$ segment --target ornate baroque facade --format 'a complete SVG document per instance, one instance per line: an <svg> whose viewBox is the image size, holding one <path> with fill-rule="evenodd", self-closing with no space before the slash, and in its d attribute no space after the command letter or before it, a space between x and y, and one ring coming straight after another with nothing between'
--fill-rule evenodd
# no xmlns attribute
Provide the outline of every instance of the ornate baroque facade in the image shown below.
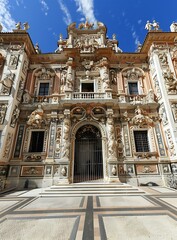
<svg viewBox="0 0 177 240"><path fill-rule="evenodd" d="M115 34L110 40L106 36L107 29L104 24L99 22L96 28L87 22L76 26L75 22L68 26L68 38L64 40L61 34L58 43L58 49L53 53L41 54L38 45L34 47L25 27L23 31L19 25L10 33L0 32L0 184L1 188L14 186L23 187L26 180L33 186L48 186L66 183L93 181L101 179L107 182L125 182L135 185L145 184L151 182L160 185L168 185L170 179L174 178L177 173L177 35L175 22L171 26L171 32L163 32L156 26L147 22L146 29L149 31L142 46L134 53L124 53L119 49Z"/></svg>

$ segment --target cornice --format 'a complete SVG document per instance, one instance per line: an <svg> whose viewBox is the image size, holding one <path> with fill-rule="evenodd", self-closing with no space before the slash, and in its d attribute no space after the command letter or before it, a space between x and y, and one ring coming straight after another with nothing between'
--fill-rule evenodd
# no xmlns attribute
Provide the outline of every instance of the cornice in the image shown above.
<svg viewBox="0 0 177 240"><path fill-rule="evenodd" d="M140 52L141 53L145 53L147 54L150 48L153 43L160 44L167 44L168 47L168 45L172 45L174 44L174 40L176 36L177 38L177 32L167 32L155 31L151 31L149 32L148 32L146 36Z"/></svg>
<svg viewBox="0 0 177 240"><path fill-rule="evenodd" d="M26 32L1 32L0 35L0 39L2 39L3 44L13 44L18 43L25 44L25 49L28 56L32 55L30 54L35 54L36 52L33 44L29 34Z"/></svg>

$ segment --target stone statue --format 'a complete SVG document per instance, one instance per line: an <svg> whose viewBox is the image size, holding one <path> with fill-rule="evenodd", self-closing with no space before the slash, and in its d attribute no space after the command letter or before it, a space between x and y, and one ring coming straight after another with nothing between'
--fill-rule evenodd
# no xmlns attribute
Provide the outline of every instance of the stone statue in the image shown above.
<svg viewBox="0 0 177 240"><path fill-rule="evenodd" d="M149 20L148 20L145 26L145 29L149 31L153 30L152 29L152 25Z"/></svg>
<svg viewBox="0 0 177 240"><path fill-rule="evenodd" d="M39 44L37 42L34 47L37 54L40 54L41 52L40 47L39 49Z"/></svg>
<svg viewBox="0 0 177 240"><path fill-rule="evenodd" d="M159 26L160 28L158 21L157 23L154 19L152 25L154 29L155 30L159 30Z"/></svg>
<svg viewBox="0 0 177 240"><path fill-rule="evenodd" d="M106 66L104 66L102 77L103 83L103 87L105 90L110 88L110 82L109 77L108 70Z"/></svg>
<svg viewBox="0 0 177 240"><path fill-rule="evenodd" d="M24 29L26 32L30 27L28 23L29 22L24 22L26 23L23 23Z"/></svg>
<svg viewBox="0 0 177 240"><path fill-rule="evenodd" d="M38 105L36 110L33 111L29 117L29 120L27 122L28 125L38 128L41 128L41 126L44 121L43 117L44 113L44 112L41 105Z"/></svg>
<svg viewBox="0 0 177 240"><path fill-rule="evenodd" d="M15 26L17 30L21 30L21 22L19 22L15 24Z"/></svg>
<svg viewBox="0 0 177 240"><path fill-rule="evenodd" d="M157 23L154 19L152 23L149 22L151 21L147 21L146 26L145 24L145 29L149 31L154 30L156 31L159 30L159 26L160 28L158 21Z"/></svg>
<svg viewBox="0 0 177 240"><path fill-rule="evenodd" d="M173 22L170 27L171 32L177 32L177 22Z"/></svg>

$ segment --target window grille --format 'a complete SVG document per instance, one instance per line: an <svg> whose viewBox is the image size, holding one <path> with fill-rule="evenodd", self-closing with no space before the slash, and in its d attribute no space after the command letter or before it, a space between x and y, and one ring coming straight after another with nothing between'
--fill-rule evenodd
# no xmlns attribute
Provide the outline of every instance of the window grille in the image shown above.
<svg viewBox="0 0 177 240"><path fill-rule="evenodd" d="M45 96L49 94L49 83L40 83L39 90L39 91L38 95L41 96Z"/></svg>
<svg viewBox="0 0 177 240"><path fill-rule="evenodd" d="M144 131L134 131L134 136L135 142L136 152L148 152L150 151L148 139L148 135L146 130Z"/></svg>

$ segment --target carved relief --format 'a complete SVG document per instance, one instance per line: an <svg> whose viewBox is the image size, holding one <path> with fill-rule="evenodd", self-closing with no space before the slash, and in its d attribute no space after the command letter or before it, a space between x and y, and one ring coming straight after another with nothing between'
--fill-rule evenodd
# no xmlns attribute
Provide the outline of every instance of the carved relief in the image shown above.
<svg viewBox="0 0 177 240"><path fill-rule="evenodd" d="M7 108L7 104L0 104L0 124L1 126L4 122L5 117Z"/></svg>
<svg viewBox="0 0 177 240"><path fill-rule="evenodd" d="M28 65L28 61L25 60L23 64L22 71L25 76L27 75Z"/></svg>
<svg viewBox="0 0 177 240"><path fill-rule="evenodd" d="M123 147L122 135L121 128L122 127L118 126L116 128L116 138L117 136L116 140L117 144L118 155L119 157L123 157L124 153L123 155L123 151L124 145Z"/></svg>
<svg viewBox="0 0 177 240"><path fill-rule="evenodd" d="M56 142L55 153L55 157L58 158L59 158L61 150L61 127L59 126L57 126L56 135Z"/></svg>
<svg viewBox="0 0 177 240"><path fill-rule="evenodd" d="M44 167L42 166L22 166L21 176L43 176L44 172Z"/></svg>
<svg viewBox="0 0 177 240"><path fill-rule="evenodd" d="M161 156L165 156L166 154L164 144L162 138L162 137L159 126L157 123L155 126L156 135L159 149L160 155Z"/></svg>
<svg viewBox="0 0 177 240"><path fill-rule="evenodd" d="M164 125L168 124L168 120L165 108L164 104L161 104L160 108L159 109L159 114L160 118L162 121L163 125Z"/></svg>
<svg viewBox="0 0 177 240"><path fill-rule="evenodd" d="M13 53L10 57L9 66L11 69L16 69L18 64L19 59L19 55L15 55Z"/></svg>
<svg viewBox="0 0 177 240"><path fill-rule="evenodd" d="M123 125L123 131L124 141L125 155L127 156L131 156L130 144L129 139L128 127L125 125Z"/></svg>
<svg viewBox="0 0 177 240"><path fill-rule="evenodd" d="M64 177L68 176L67 175L67 167L65 166L64 165L61 169L61 175Z"/></svg>
<svg viewBox="0 0 177 240"><path fill-rule="evenodd" d="M175 123L176 121L177 123L177 102L173 103L172 102L171 107L172 111Z"/></svg>
<svg viewBox="0 0 177 240"><path fill-rule="evenodd" d="M54 151L55 142L56 124L55 122L51 122L50 131L50 136L49 140L50 138L48 145L49 145L48 148L48 157L53 157Z"/></svg>
<svg viewBox="0 0 177 240"><path fill-rule="evenodd" d="M113 120L112 116L108 116L107 121L107 127L108 143L108 159L115 159L116 157L116 152L117 144L115 139L114 126Z"/></svg>
<svg viewBox="0 0 177 240"><path fill-rule="evenodd" d="M101 73L101 77L103 84L103 89L105 90L110 89L110 81L109 77L108 70L107 66L104 66L102 69Z"/></svg>
<svg viewBox="0 0 177 240"><path fill-rule="evenodd" d="M9 156L10 151L11 147L11 145L13 134L9 133L7 135L6 143L5 144L5 148L3 154L3 158L8 158Z"/></svg>
<svg viewBox="0 0 177 240"><path fill-rule="evenodd" d="M12 114L11 122L10 126L11 124L11 127L15 127L15 125L18 119L20 113L20 109L19 111L18 106L15 106L14 110Z"/></svg>
<svg viewBox="0 0 177 240"><path fill-rule="evenodd" d="M62 157L61 155L62 159L64 159L69 160L70 148L69 134L70 132L70 120L66 118L65 117L63 124L63 142L62 153Z"/></svg>
<svg viewBox="0 0 177 240"><path fill-rule="evenodd" d="M97 34L82 34L81 36L77 36L77 38L78 39L74 40L74 46L77 48L79 48L81 53L89 52L93 52L98 48L100 44L100 40Z"/></svg>
<svg viewBox="0 0 177 240"><path fill-rule="evenodd" d="M177 90L176 92L177 88L177 82L176 77L175 77L173 72L170 70L166 71L164 71L163 74L165 80L165 84L167 89L167 92L170 94L176 94Z"/></svg>
<svg viewBox="0 0 177 240"><path fill-rule="evenodd" d="M158 172L157 165L153 164L153 165L148 164L146 165L136 165L137 174L157 174Z"/></svg>
<svg viewBox="0 0 177 240"><path fill-rule="evenodd" d="M162 94L160 89L158 79L157 81L157 76L155 76L154 80L155 84L156 94L158 99L161 99L162 98Z"/></svg>
<svg viewBox="0 0 177 240"><path fill-rule="evenodd" d="M15 75L12 73L8 73L10 74L7 74L5 78L1 81L0 81L2 84L1 93L5 95L9 95L10 93L11 87L12 87Z"/></svg>
<svg viewBox="0 0 177 240"><path fill-rule="evenodd" d="M176 156L176 152L175 149L174 144L170 130L171 129L167 129L165 132L168 145L169 149L169 153L171 157L172 157Z"/></svg>
<svg viewBox="0 0 177 240"><path fill-rule="evenodd" d="M165 52L162 52L158 54L159 59L162 66L163 68L164 65L168 65L168 60L167 56Z"/></svg>
<svg viewBox="0 0 177 240"><path fill-rule="evenodd" d="M25 83L24 79L21 79L19 84L19 88L17 94L17 98L20 102L23 94L23 92Z"/></svg>

